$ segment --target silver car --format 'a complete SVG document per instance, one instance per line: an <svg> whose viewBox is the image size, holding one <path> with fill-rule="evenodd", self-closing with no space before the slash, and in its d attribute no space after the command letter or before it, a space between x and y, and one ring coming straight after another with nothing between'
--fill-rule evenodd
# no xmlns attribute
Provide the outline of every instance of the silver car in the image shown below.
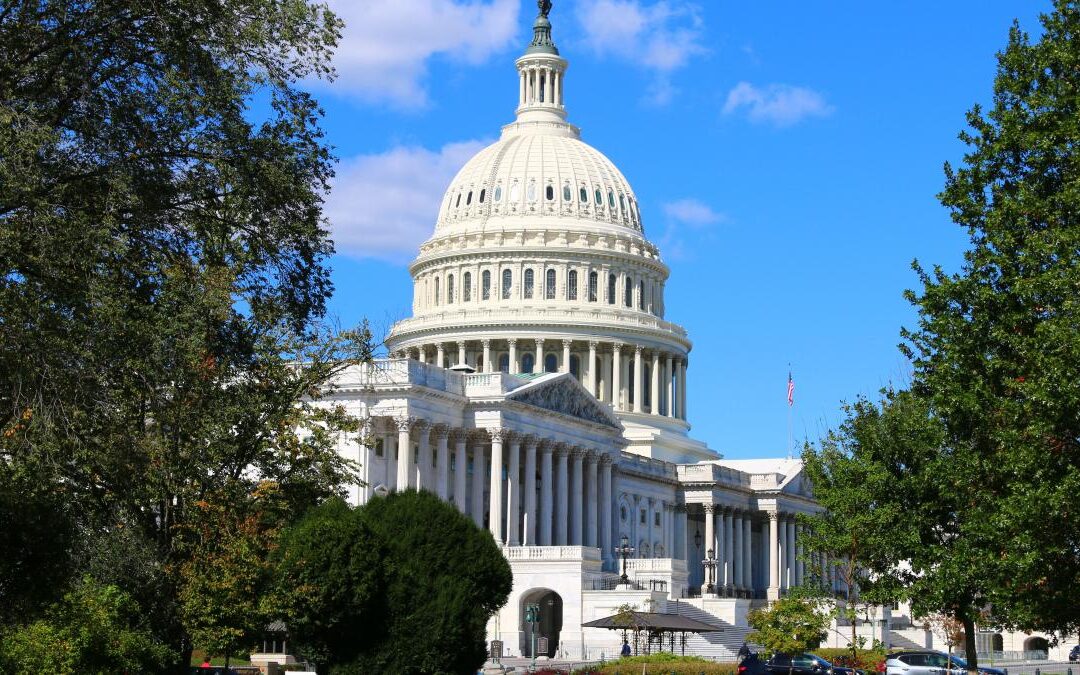
<svg viewBox="0 0 1080 675"><path fill-rule="evenodd" d="M885 666L887 675L954 675L965 671L956 664L955 656L950 662L949 656L943 653L934 651L907 651L893 653L886 656Z"/></svg>

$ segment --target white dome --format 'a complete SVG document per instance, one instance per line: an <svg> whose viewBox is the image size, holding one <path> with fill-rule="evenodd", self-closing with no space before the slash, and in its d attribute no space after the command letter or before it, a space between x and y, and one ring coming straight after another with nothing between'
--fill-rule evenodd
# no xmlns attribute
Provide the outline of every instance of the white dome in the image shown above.
<svg viewBox="0 0 1080 675"><path fill-rule="evenodd" d="M443 199L435 232L435 237L483 228L490 221L499 227L546 228L564 228L572 223L553 223L546 217L586 221L573 224L574 229L581 225L617 226L619 230L642 234L642 229L637 201L625 177L605 155L577 138L577 130L569 124L556 122L546 124L519 122L506 126L500 140L483 149L465 164L452 181Z"/></svg>

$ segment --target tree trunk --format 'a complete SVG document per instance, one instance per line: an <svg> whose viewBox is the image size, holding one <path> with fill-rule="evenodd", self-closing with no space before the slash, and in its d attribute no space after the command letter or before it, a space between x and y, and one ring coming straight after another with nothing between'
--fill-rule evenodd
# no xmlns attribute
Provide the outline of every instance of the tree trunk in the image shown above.
<svg viewBox="0 0 1080 675"><path fill-rule="evenodd" d="M978 675L977 660L976 638L974 620L966 613L961 621L963 621L965 636L965 657L968 666L967 670L970 675Z"/></svg>

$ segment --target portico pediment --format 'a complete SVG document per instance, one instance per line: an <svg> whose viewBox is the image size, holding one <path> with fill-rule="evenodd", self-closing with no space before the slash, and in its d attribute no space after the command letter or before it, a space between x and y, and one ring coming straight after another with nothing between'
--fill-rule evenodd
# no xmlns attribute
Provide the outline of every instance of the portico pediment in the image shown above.
<svg viewBox="0 0 1080 675"><path fill-rule="evenodd" d="M535 379L506 394L506 400L517 402L621 430L621 424L613 412L594 398L570 373L552 373Z"/></svg>

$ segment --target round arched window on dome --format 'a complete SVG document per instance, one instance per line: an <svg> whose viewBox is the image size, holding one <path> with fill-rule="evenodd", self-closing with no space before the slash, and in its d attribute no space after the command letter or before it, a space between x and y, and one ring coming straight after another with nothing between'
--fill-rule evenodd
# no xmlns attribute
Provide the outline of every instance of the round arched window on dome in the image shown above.
<svg viewBox="0 0 1080 675"><path fill-rule="evenodd" d="M548 373L553 373L558 371L558 364L556 354L550 353L545 357L544 364L544 371Z"/></svg>
<svg viewBox="0 0 1080 675"><path fill-rule="evenodd" d="M466 202L466 206L470 205L471 203L472 195L473 195L472 191L467 192Z"/></svg>
<svg viewBox="0 0 1080 675"><path fill-rule="evenodd" d="M645 288L643 280L639 280L638 287L638 309L644 311Z"/></svg>
<svg viewBox="0 0 1080 675"><path fill-rule="evenodd" d="M609 189L607 194L608 200L609 208L614 209L615 207L615 202L613 190Z"/></svg>
<svg viewBox="0 0 1080 675"><path fill-rule="evenodd" d="M603 202L603 199L601 191L597 186L594 193L595 202L597 206L602 206Z"/></svg>
<svg viewBox="0 0 1080 675"><path fill-rule="evenodd" d="M482 272L481 279L481 300L489 300L491 291L491 273L488 269Z"/></svg>
<svg viewBox="0 0 1080 675"><path fill-rule="evenodd" d="M570 270L567 275L567 283L566 294L568 300L577 300L578 296L578 274L576 270Z"/></svg>
<svg viewBox="0 0 1080 675"><path fill-rule="evenodd" d="M563 201L568 202L572 201L572 190L568 184L563 186Z"/></svg>
<svg viewBox="0 0 1080 675"><path fill-rule="evenodd" d="M455 204L455 208L459 207L460 206L461 198L461 193L458 193L457 198Z"/></svg>
<svg viewBox="0 0 1080 675"><path fill-rule="evenodd" d="M483 204L485 200L486 190L487 189L482 189L480 192L479 196L479 200L478 200L480 204Z"/></svg>
<svg viewBox="0 0 1080 675"><path fill-rule="evenodd" d="M547 185L545 188L545 194L546 200L550 201L554 200L554 189L552 185Z"/></svg>
<svg viewBox="0 0 1080 675"><path fill-rule="evenodd" d="M454 303L455 299L455 278L453 274L450 274L447 279L447 300L448 304Z"/></svg>
<svg viewBox="0 0 1080 675"><path fill-rule="evenodd" d="M633 283L630 277L626 276L624 283L624 306L631 309L633 305L632 299L633 293Z"/></svg>
<svg viewBox="0 0 1080 675"><path fill-rule="evenodd" d="M609 273L607 298L608 304L612 305L616 304L616 286L617 280L616 275L614 273L610 274Z"/></svg>
<svg viewBox="0 0 1080 675"><path fill-rule="evenodd" d="M510 299L512 284L512 273L510 269L504 269L502 273L501 295L502 299Z"/></svg>
<svg viewBox="0 0 1080 675"><path fill-rule="evenodd" d="M502 194L502 190L501 186L496 186L494 193L494 201L497 202L501 201Z"/></svg>
<svg viewBox="0 0 1080 675"><path fill-rule="evenodd" d="M534 294L534 270L530 268L524 270L523 277L523 294L525 299L532 299Z"/></svg>
<svg viewBox="0 0 1080 675"><path fill-rule="evenodd" d="M619 198L620 210L624 216L627 214L625 196L620 193ZM481 200L482 202L483 193L481 193Z"/></svg>
<svg viewBox="0 0 1080 675"><path fill-rule="evenodd" d="M465 303L471 301L472 276L470 271L463 274L462 289L462 299Z"/></svg>
<svg viewBox="0 0 1080 675"><path fill-rule="evenodd" d="M589 273L588 282L588 302L596 302L598 293L598 276L597 272L593 271Z"/></svg>
<svg viewBox="0 0 1080 675"><path fill-rule="evenodd" d="M588 204L588 194L587 190L584 186L580 188L579 194L579 198L582 204Z"/></svg>
<svg viewBox="0 0 1080 675"><path fill-rule="evenodd" d="M527 190L527 198L529 202L536 202L536 187L535 182L530 181Z"/></svg>
<svg viewBox="0 0 1080 675"><path fill-rule="evenodd" d="M545 299L551 300L555 299L556 273L554 269L549 269L546 271L545 288Z"/></svg>
<svg viewBox="0 0 1080 675"><path fill-rule="evenodd" d="M520 197L520 186L517 182L510 186L509 199L510 202L515 203L519 201Z"/></svg>

